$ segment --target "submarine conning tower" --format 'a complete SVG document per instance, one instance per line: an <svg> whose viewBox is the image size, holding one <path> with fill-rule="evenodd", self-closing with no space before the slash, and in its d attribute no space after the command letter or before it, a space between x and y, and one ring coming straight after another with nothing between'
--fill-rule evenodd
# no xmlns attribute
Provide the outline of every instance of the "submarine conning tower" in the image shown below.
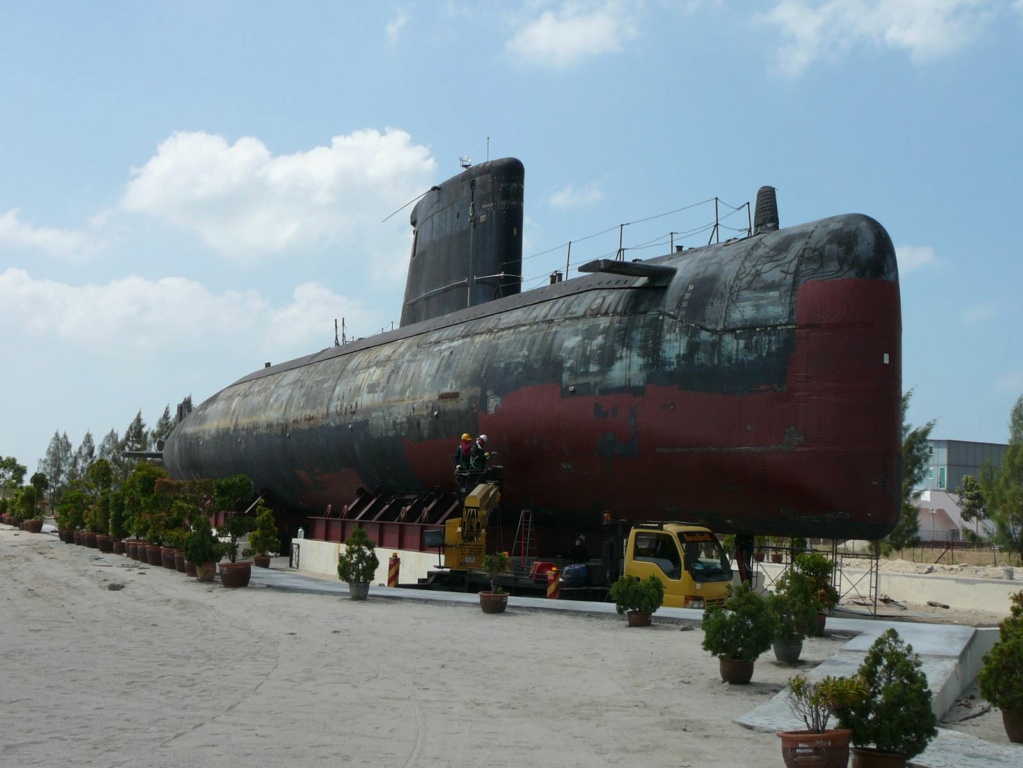
<svg viewBox="0 0 1023 768"><path fill-rule="evenodd" d="M462 173L430 189L414 207L410 219L413 230L413 242L400 323L402 327L449 314L455 311L519 293L521 286L524 165L516 158L503 158L470 167Z"/></svg>

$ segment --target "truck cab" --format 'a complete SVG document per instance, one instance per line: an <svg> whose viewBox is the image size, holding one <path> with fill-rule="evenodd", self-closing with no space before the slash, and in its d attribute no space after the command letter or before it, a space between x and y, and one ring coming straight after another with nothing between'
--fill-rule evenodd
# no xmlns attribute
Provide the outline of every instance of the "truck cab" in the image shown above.
<svg viewBox="0 0 1023 768"><path fill-rule="evenodd" d="M626 547L624 573L642 578L654 575L664 583L664 606L699 609L723 602L732 577L730 562L713 532L705 527L680 523L666 523L658 526L636 526L629 531Z"/></svg>

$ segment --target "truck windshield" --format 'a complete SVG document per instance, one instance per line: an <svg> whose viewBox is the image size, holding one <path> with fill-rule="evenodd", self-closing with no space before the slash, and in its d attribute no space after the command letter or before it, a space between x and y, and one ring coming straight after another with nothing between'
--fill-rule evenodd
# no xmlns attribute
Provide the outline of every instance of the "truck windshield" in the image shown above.
<svg viewBox="0 0 1023 768"><path fill-rule="evenodd" d="M731 579L731 570L729 561L716 537L711 532L688 532L682 531L677 534L684 554L684 567L698 581L715 581Z"/></svg>

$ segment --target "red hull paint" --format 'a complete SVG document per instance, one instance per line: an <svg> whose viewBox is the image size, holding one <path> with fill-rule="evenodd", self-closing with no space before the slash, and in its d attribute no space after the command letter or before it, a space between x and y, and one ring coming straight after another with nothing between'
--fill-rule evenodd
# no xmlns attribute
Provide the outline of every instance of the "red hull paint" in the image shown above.
<svg viewBox="0 0 1023 768"><path fill-rule="evenodd" d="M890 529L897 514L900 484L898 480L899 419L889 411L900 397L900 328L897 284L882 281L846 279L808 283L799 291L797 340L785 388L741 395L683 392L676 388L649 386L639 395L625 393L596 397L564 397L559 384L530 387L505 396L495 413L479 413L480 432L487 434L505 469L504 499L507 506L606 512L623 519L682 519L705 523L717 530L821 536L861 534ZM453 486L450 441L406 442L404 455L424 488ZM313 506L325 506L328 499L353 499L362 482L355 472L319 477L319 490L306 499ZM544 435L543 443L516 440L522 435Z"/></svg>

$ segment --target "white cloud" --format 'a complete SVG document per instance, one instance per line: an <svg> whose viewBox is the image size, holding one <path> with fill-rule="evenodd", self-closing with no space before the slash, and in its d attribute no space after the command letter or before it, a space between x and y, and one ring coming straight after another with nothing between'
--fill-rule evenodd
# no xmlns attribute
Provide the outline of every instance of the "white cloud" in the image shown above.
<svg viewBox="0 0 1023 768"><path fill-rule="evenodd" d="M605 0L601 2L566 2L559 11L544 11L508 41L505 49L515 58L529 64L559 68L569 68L588 58L620 52L626 43L634 39L638 33L635 15L639 4L622 2L618 0Z"/></svg>
<svg viewBox="0 0 1023 768"><path fill-rule="evenodd" d="M796 77L817 60L836 58L860 47L906 51L916 65L953 54L977 38L999 13L1002 5L996 0L827 0L823 2L808 0L783 0L758 18L767 23L778 27L786 41L777 52L779 70Z"/></svg>
<svg viewBox="0 0 1023 768"><path fill-rule="evenodd" d="M994 386L996 391L1015 395L1023 391L1023 370L1011 371L995 379Z"/></svg>
<svg viewBox="0 0 1023 768"><path fill-rule="evenodd" d="M969 308L964 311L962 315L963 321L968 324L975 324L984 322L996 316L998 312L998 308L993 304L980 304Z"/></svg>
<svg viewBox="0 0 1023 768"><path fill-rule="evenodd" d="M600 202L605 198L597 182L591 182L584 187L578 188L572 183L552 195L549 201L553 208L564 209L586 207Z"/></svg>
<svg viewBox="0 0 1023 768"><path fill-rule="evenodd" d="M385 31L389 42L392 46L396 46L399 42L402 29L405 27L409 20L408 14L404 8L397 8L394 13L393 18L386 24Z"/></svg>
<svg viewBox="0 0 1023 768"><path fill-rule="evenodd" d="M86 232L79 230L68 230L49 227L35 227L20 220L18 209L12 209L0 216L0 246L8 246L42 252L49 255L65 258L80 258L94 253L99 246L98 242Z"/></svg>
<svg viewBox="0 0 1023 768"><path fill-rule="evenodd" d="M366 129L332 139L329 146L277 157L257 138L245 137L230 145L223 137L203 132L177 132L163 142L142 168L134 170L121 204L124 211L152 216L195 234L216 251L237 260L268 257L305 248L321 248L341 240L359 243L365 253L378 254L383 240L393 247L396 232L403 235L408 226L398 217L381 227L381 220L431 184L437 165L427 148L413 145L409 134L388 128L384 133ZM391 252L379 256L390 260Z"/></svg>
<svg viewBox="0 0 1023 768"><path fill-rule="evenodd" d="M6 309L0 316L0 335L11 341L35 348L44 343L102 357L161 355L182 350L193 360L229 347L252 346L289 357L330 346L333 336L333 319L345 317L353 327L375 330L381 319L364 311L360 303L338 295L318 284L306 283L295 288L290 302L275 308L255 292L228 291L216 295L197 282L178 277L147 280L133 275L102 285L74 286L50 280L36 280L23 270L11 268L0 273L0 304Z"/></svg>
<svg viewBox="0 0 1023 768"><path fill-rule="evenodd" d="M937 258L932 247L928 246L897 246L896 251L900 274L905 274L926 267L935 266L938 262Z"/></svg>

